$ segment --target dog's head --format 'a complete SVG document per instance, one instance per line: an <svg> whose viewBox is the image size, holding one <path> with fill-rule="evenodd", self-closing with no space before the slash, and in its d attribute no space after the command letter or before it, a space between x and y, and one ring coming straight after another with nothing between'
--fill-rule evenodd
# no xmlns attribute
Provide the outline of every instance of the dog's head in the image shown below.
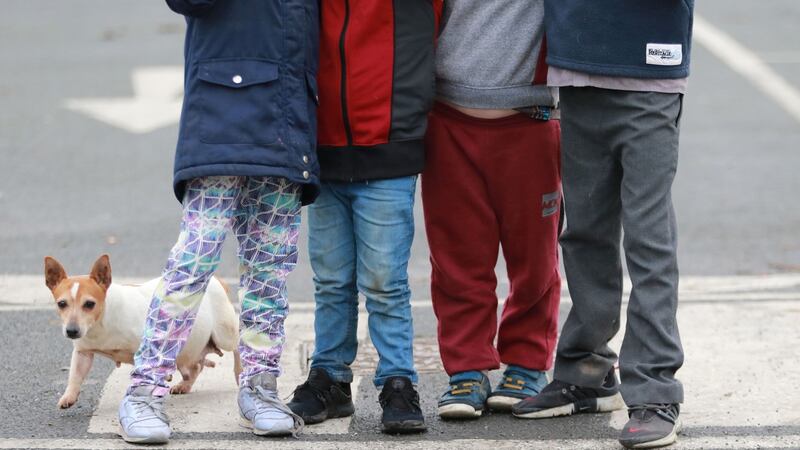
<svg viewBox="0 0 800 450"><path fill-rule="evenodd" d="M96 260L89 276L81 276L69 277L61 264L56 260L49 256L45 258L45 281L47 286L52 292L62 323L63 332L66 337L72 339L78 339L86 335L90 328L103 317L107 290L111 284L111 268L108 255L102 255Z"/></svg>

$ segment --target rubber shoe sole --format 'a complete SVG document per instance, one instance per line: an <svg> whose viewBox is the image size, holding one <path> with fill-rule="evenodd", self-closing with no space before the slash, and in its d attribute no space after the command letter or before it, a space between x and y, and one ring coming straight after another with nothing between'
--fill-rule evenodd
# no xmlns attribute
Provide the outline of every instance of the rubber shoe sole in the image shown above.
<svg viewBox="0 0 800 450"><path fill-rule="evenodd" d="M339 418L352 416L355 411L354 405L351 403L348 405L340 405L333 414L329 415L326 409L315 415L307 415L295 412L297 414L301 417L306 425L311 425L321 423L329 419Z"/></svg>
<svg viewBox="0 0 800 450"><path fill-rule="evenodd" d="M382 432L388 434L397 434L420 433L428 430L423 421L417 420L404 420L406 421L388 422L382 424Z"/></svg>
<svg viewBox="0 0 800 450"><path fill-rule="evenodd" d="M533 412L517 414L517 413L512 414L516 417L527 419L537 419L567 416L579 413L591 413L610 412L625 408L626 406L620 392L612 396L597 398L595 408L591 408L584 410L576 411L575 404L572 403L556 407Z"/></svg>
<svg viewBox="0 0 800 450"><path fill-rule="evenodd" d="M253 434L260 436L285 436L292 435L292 430L293 422L288 429L261 430L255 429L251 421L245 418L240 416L240 426L247 429L251 430Z"/></svg>
<svg viewBox="0 0 800 450"><path fill-rule="evenodd" d="M467 404L461 403L455 403L451 404L445 405L438 407L438 415L443 419L453 419L457 420L476 419L482 416L484 410L477 410L473 407Z"/></svg>
<svg viewBox="0 0 800 450"><path fill-rule="evenodd" d="M122 438L125 442L137 444L166 444L169 440L169 436L165 437L145 437L141 438L131 437L126 434L121 424L118 429L118 433Z"/></svg>
<svg viewBox="0 0 800 450"><path fill-rule="evenodd" d="M492 395L487 400L487 406L491 409L495 411L506 412L510 412L515 404L521 401L522 399L514 397L499 395Z"/></svg>
<svg viewBox="0 0 800 450"><path fill-rule="evenodd" d="M322 411L321 413L314 415L310 415L298 414L303 420L306 425L311 425L321 423L333 417L328 416L327 411Z"/></svg>
<svg viewBox="0 0 800 450"><path fill-rule="evenodd" d="M636 444L629 446L624 443L620 442L625 448L641 449L644 448L654 448L667 446L672 444L677 441L677 435L681 433L682 427L682 422L680 418L678 418L675 426L670 434L660 439L652 441Z"/></svg>

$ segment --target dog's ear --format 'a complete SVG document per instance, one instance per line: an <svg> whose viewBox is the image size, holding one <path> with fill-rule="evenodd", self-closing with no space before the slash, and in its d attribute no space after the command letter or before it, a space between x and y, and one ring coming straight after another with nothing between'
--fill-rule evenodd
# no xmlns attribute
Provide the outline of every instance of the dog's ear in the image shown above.
<svg viewBox="0 0 800 450"><path fill-rule="evenodd" d="M55 259L49 256L44 258L45 274L45 281L47 286L51 291L55 289L61 281L67 278L66 272L61 264Z"/></svg>
<svg viewBox="0 0 800 450"><path fill-rule="evenodd" d="M108 255L104 254L98 258L93 267L90 274L90 278L96 282L105 290L107 290L111 284L112 280L112 274L111 267Z"/></svg>

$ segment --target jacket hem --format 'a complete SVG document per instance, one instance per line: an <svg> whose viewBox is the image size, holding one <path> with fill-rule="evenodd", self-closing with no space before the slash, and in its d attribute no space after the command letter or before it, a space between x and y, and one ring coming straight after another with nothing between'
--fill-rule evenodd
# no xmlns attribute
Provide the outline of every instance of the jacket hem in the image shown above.
<svg viewBox="0 0 800 450"><path fill-rule="evenodd" d="M297 183L302 184L301 201L302 205L307 205L314 202L319 193L320 180L314 173L310 174L309 179L302 178L302 172L295 174L296 170L291 170L287 168L233 163L235 164L214 164L189 167L174 170L173 187L174 193L179 202L183 201L186 182L195 178L209 176L241 176L264 177L268 176L281 177Z"/></svg>
<svg viewBox="0 0 800 450"><path fill-rule="evenodd" d="M573 70L596 75L623 77L656 79L681 78L689 77L689 64L688 60L682 65L669 68L662 66L645 67L641 66L633 66L602 64L575 61L570 59L562 58L550 54L547 58L548 65L565 69Z"/></svg>
<svg viewBox="0 0 800 450"><path fill-rule="evenodd" d="M394 178L418 174L424 169L425 157L423 138L410 140L396 141L373 146L343 146L339 147L327 146L320 146L317 153L321 170L320 179L326 181L350 182Z"/></svg>

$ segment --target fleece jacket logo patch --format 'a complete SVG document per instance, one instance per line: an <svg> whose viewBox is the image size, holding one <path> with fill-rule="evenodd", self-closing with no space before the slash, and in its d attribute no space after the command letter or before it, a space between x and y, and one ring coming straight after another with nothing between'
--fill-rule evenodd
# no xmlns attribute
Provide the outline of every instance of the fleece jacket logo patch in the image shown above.
<svg viewBox="0 0 800 450"><path fill-rule="evenodd" d="M648 43L646 49L646 65L672 66L679 65L682 63L682 44L670 44Z"/></svg>

